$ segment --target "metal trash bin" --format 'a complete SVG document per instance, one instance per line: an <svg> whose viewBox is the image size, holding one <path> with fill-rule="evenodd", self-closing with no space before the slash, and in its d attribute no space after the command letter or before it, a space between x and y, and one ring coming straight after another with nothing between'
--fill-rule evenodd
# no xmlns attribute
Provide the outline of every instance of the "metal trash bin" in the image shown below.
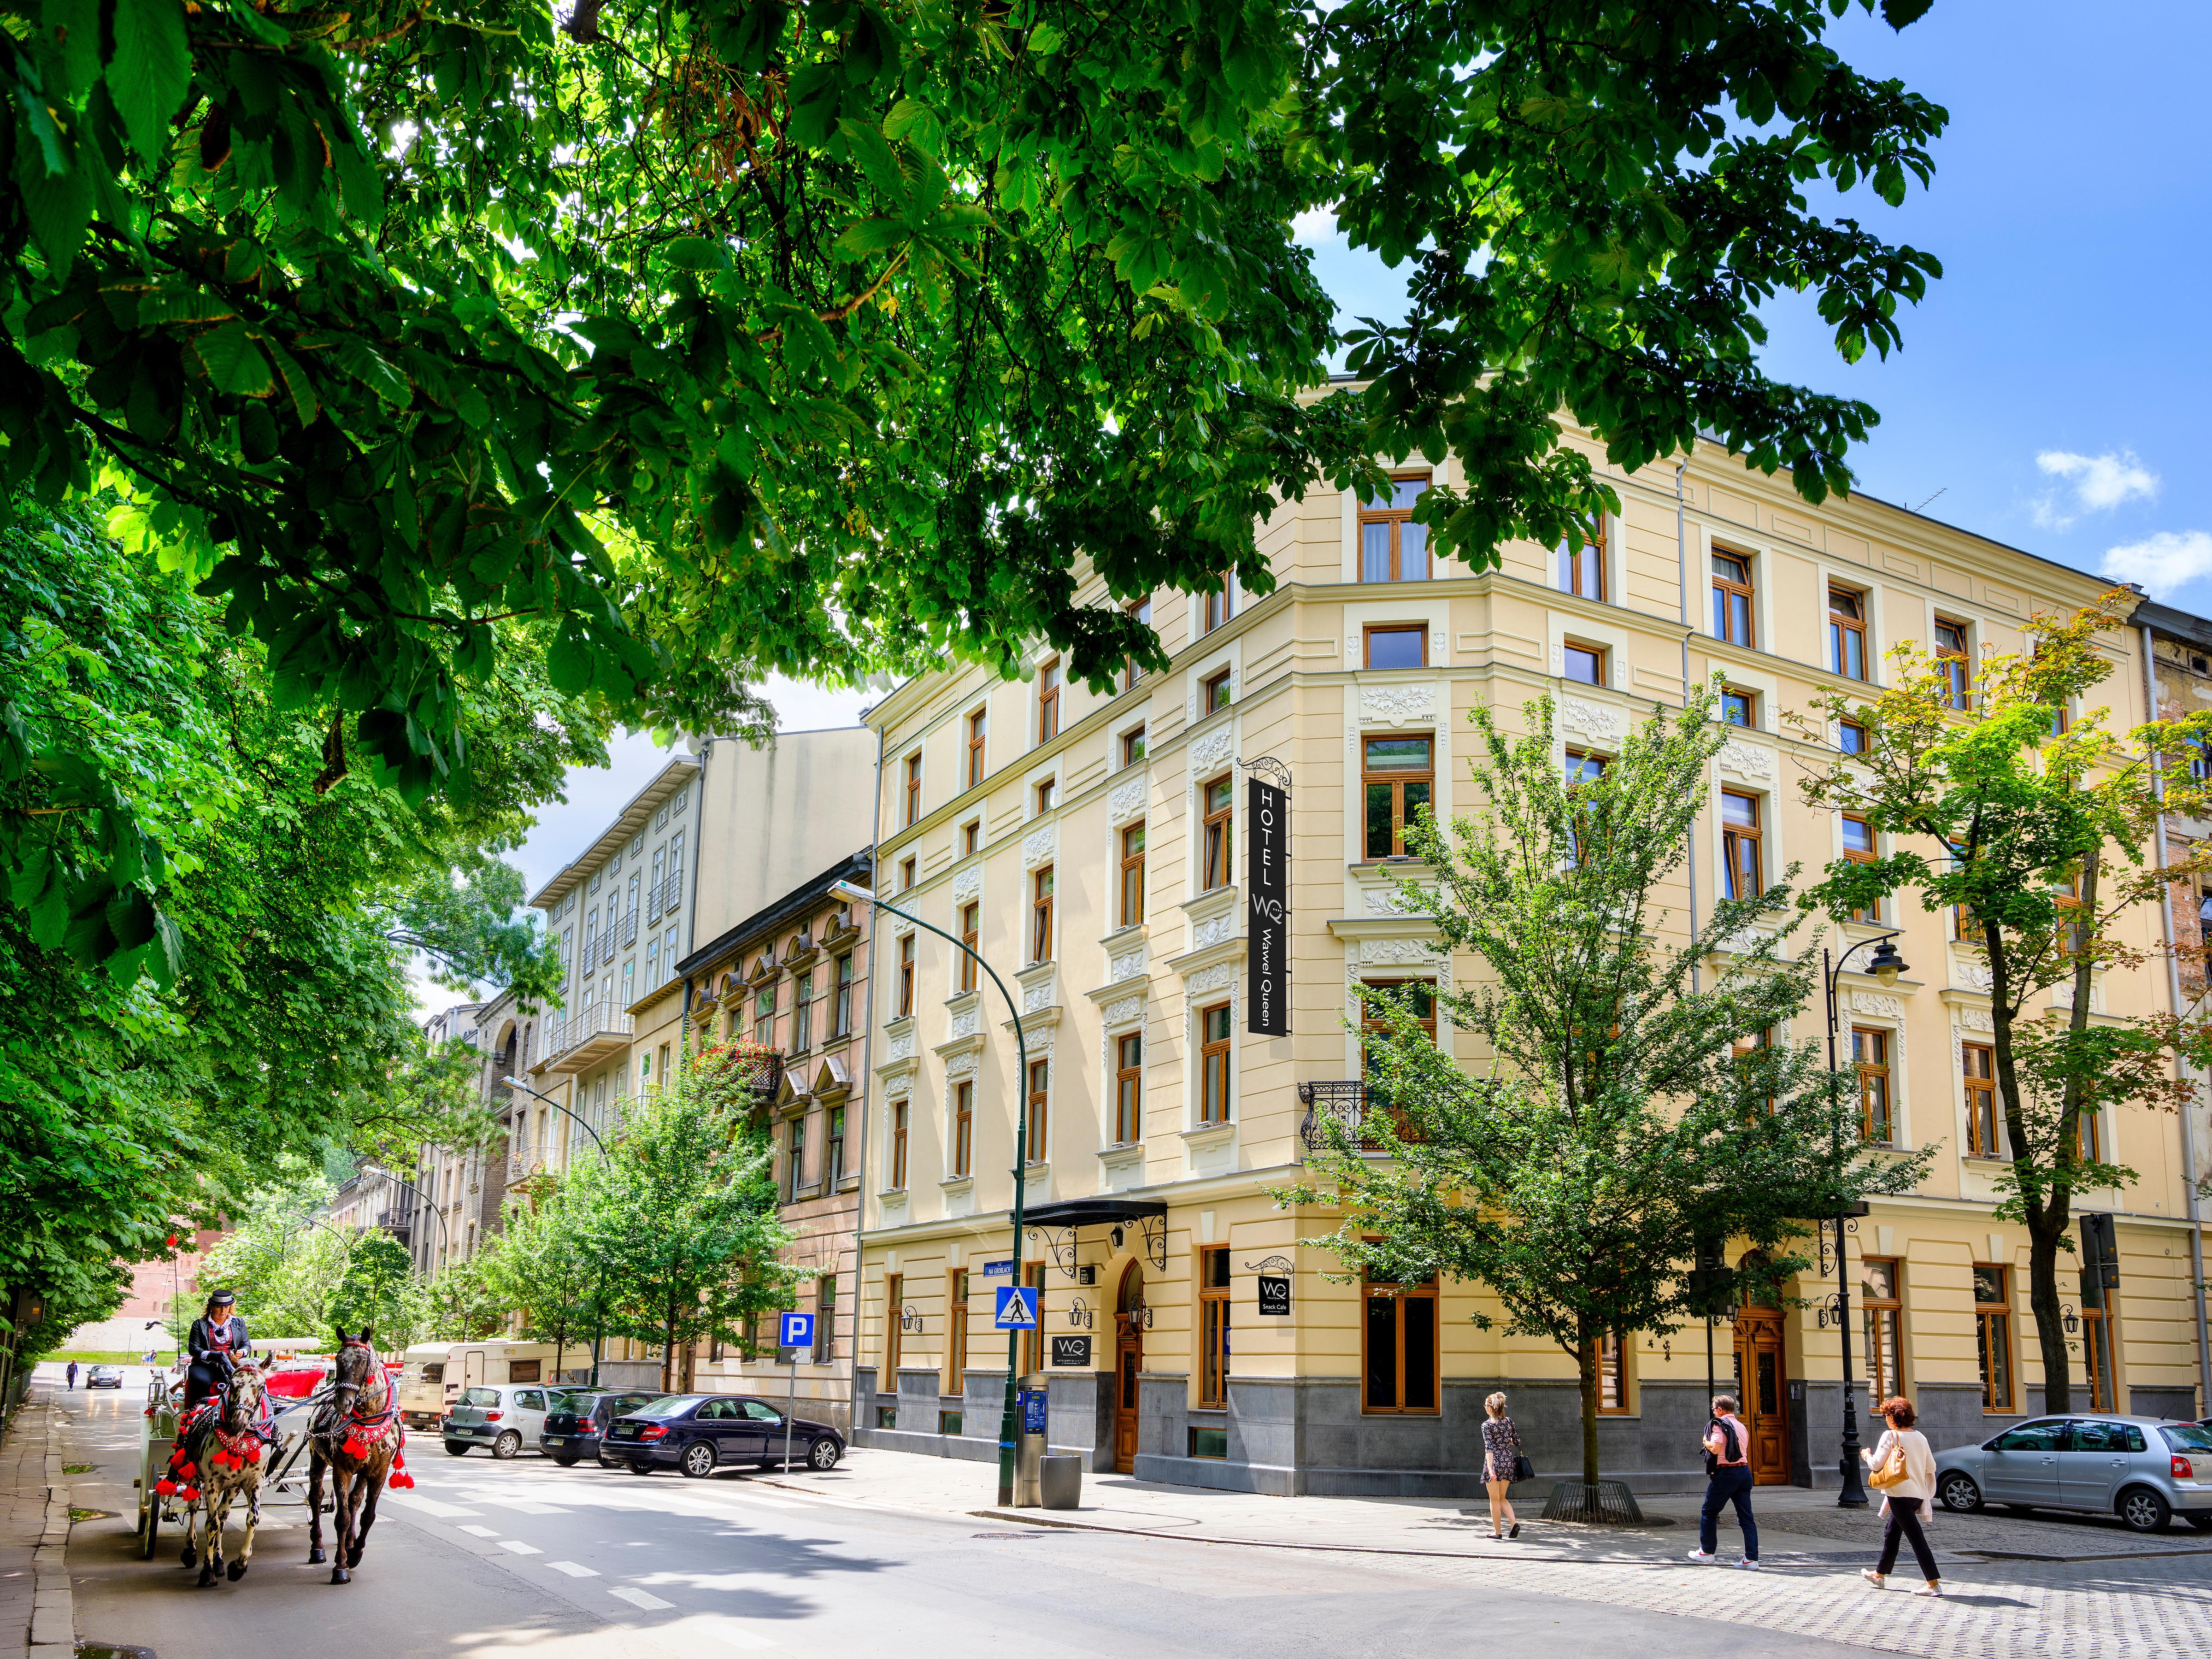
<svg viewBox="0 0 2212 1659"><path fill-rule="evenodd" d="M1079 1454L1047 1454L1041 1459L1039 1485L1042 1507L1049 1510L1074 1510L1079 1507L1084 1461Z"/></svg>

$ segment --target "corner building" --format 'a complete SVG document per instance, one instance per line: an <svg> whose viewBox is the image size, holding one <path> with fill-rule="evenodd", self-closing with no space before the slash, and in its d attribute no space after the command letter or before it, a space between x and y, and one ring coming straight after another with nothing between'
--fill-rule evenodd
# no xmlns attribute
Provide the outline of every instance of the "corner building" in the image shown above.
<svg viewBox="0 0 2212 1659"><path fill-rule="evenodd" d="M1823 690L1875 690L1905 638L1961 658L2021 648L2029 615L2077 608L2103 589L2096 579L1864 497L1814 508L1711 443L1686 461L1608 477L1623 504L1583 556L1518 544L1488 574L1431 559L1408 509L1442 469L1404 468L1387 503L1316 491L1260 526L1277 587L1269 596L1155 594L1149 611L1172 664L1096 696L1039 651L1024 683L963 667L905 684L869 714L883 747L876 867L882 896L978 947L1019 1001L1026 1069L1005 1000L940 939L885 914L870 1048L855 1425L859 1443L993 1458L1007 1349L992 1312L1009 1267L1016 1114L1029 1121L1022 1276L1043 1288L1044 1330L1024 1340L1021 1369L1048 1376L1050 1443L1142 1478L1267 1492L1477 1494L1482 1399L1504 1388L1540 1476L1577 1469L1580 1406L1571 1361L1548 1343L1475 1328L1480 1284L1331 1285L1332 1255L1298 1246L1334 1218L1281 1209L1271 1194L1298 1176L1317 1116L1363 1109L1356 982L1455 982L1486 971L1398 902L1405 818L1425 800L1443 819L1474 810L1468 711L1556 698L1564 766L1609 751L1653 703L1680 705L1686 680L1724 676L1737 730L1714 765L1689 878L1660 897L1675 915L1705 915L1726 868L1770 882L1794 861L1813 872L1853 848L1854 826L1803 805L1793 781L1835 750L1792 736L1780 716ZM2024 1231L1993 1217L2002 1153L1975 1108L1990 1026L1986 971L1951 923L1911 902L1884 916L1911 969L1893 986L1844 974L1839 1048L1860 1070L1868 1157L1933 1141L1942 1152L1919 1191L1875 1205L1847 1237L1856 1399L1907 1394L1938 1446L1984 1438L2041 1405ZM2138 1185L2079 1202L2115 1218L2119 1287L2076 1297L2075 1370L2104 1409L2195 1416L2203 1308L2192 1289L2183 1127L2174 1116L2127 1109L2096 1126L2109 1155L2142 1172ZM1834 1484L1842 1401L1838 1331L1818 1310L1838 1287L1826 1253L1791 1289L1804 1306L1741 1308L1717 1334L1716 1374L1745 1395L1760 1482ZM1605 1362L1600 1436L1604 1472L1647 1491L1698 1485L1706 1368L1705 1332L1620 1333ZM1267 757L1290 771L1290 1036L1248 1033L1244 765ZM2158 957L2099 975L2100 1018L2172 1006L2169 970ZM2098 694L2121 726L2148 717L2142 635L2109 637L2115 670ZM1483 1059L1437 1004L1436 1039L1472 1066ZM2155 951L2168 924L2147 907L2129 923ZM1791 1024L1793 1042L1821 1036L1818 1000Z"/></svg>

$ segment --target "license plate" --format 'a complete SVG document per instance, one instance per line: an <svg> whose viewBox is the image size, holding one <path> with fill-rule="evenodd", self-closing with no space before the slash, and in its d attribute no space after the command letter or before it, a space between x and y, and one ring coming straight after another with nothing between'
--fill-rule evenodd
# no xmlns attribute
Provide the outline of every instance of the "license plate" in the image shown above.
<svg viewBox="0 0 2212 1659"><path fill-rule="evenodd" d="M550 1446L558 1446L565 1443L564 1439L561 1437L549 1437L544 1439L544 1443Z"/></svg>

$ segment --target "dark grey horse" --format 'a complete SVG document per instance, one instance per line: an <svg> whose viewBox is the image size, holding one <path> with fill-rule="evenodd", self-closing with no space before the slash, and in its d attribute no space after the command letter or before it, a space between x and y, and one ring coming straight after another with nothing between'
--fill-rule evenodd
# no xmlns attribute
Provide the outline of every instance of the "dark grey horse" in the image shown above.
<svg viewBox="0 0 2212 1659"><path fill-rule="evenodd" d="M349 1570L359 1565L381 1492L402 1443L402 1430L392 1384L370 1344L371 1328L364 1326L356 1337L340 1331L331 1399L318 1413L309 1431L310 1565L325 1562L321 1522L322 1483L326 1465L332 1473L336 1559L330 1583L349 1583Z"/></svg>

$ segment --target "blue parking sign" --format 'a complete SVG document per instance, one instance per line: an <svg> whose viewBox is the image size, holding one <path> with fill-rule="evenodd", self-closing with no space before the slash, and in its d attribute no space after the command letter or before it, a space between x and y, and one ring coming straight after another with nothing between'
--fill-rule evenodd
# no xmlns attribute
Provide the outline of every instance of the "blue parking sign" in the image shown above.
<svg viewBox="0 0 2212 1659"><path fill-rule="evenodd" d="M996 1289L996 1328L1006 1330L1037 1328L1039 1323L1036 1304L1037 1291L1032 1286L1010 1285Z"/></svg>
<svg viewBox="0 0 2212 1659"><path fill-rule="evenodd" d="M785 1312L781 1315L780 1345L787 1348L811 1347L814 1340L815 1315L803 1312Z"/></svg>

